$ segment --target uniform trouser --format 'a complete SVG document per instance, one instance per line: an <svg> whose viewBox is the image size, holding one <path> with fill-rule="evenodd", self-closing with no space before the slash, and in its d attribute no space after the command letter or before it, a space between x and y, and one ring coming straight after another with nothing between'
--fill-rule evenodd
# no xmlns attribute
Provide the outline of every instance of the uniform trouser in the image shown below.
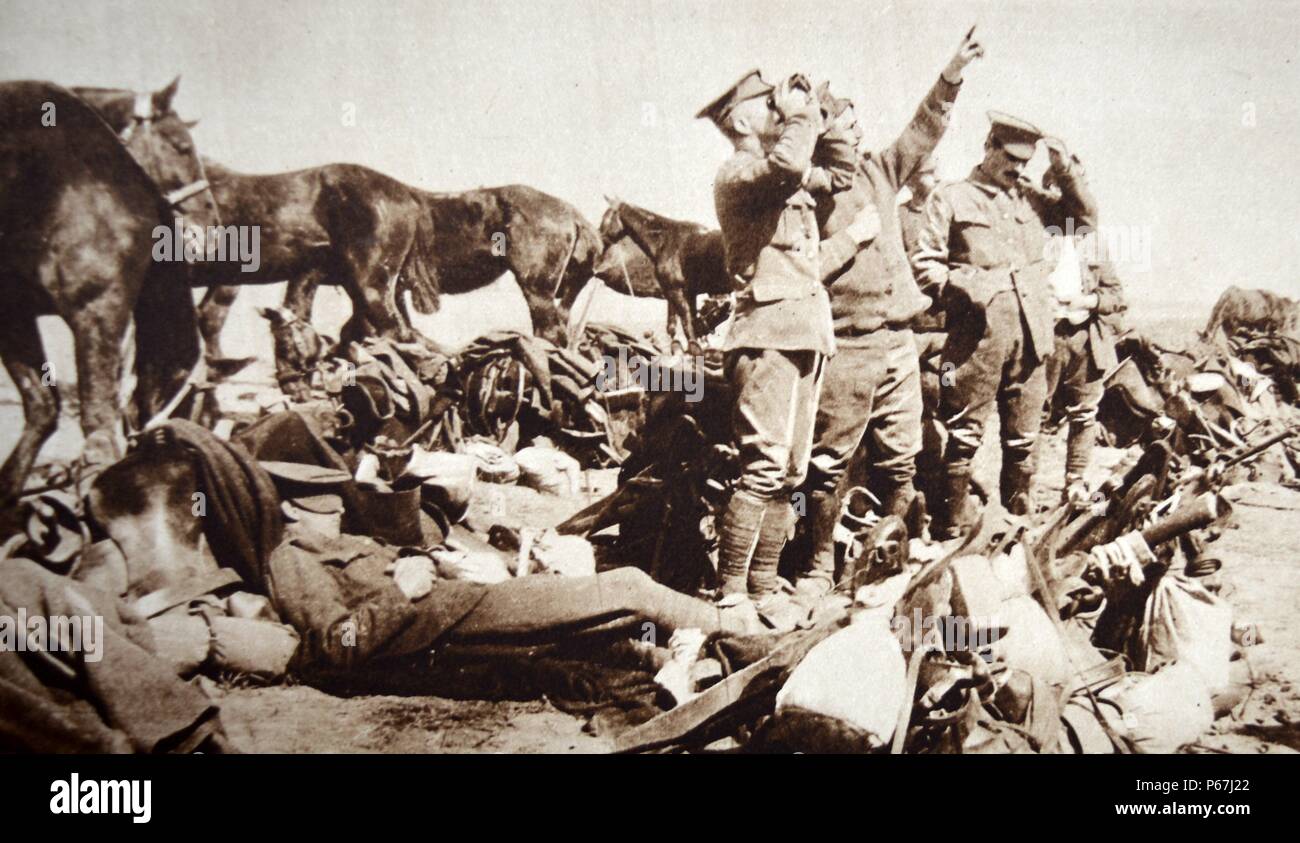
<svg viewBox="0 0 1300 843"><path fill-rule="evenodd" d="M946 339L945 333L932 331L913 331L921 367L922 431L921 448L915 460L917 474L914 482L918 492L923 492L931 505L939 496L937 486L942 470L944 441L942 425L938 421L938 405L943 377L941 353Z"/></svg>
<svg viewBox="0 0 1300 843"><path fill-rule="evenodd" d="M1001 422L1002 468L1000 491L1003 506L1014 512L1026 512L1046 391L1045 367L1032 348L1017 296L1012 291L996 294L982 313L975 311L949 315L948 336L943 352L944 370L951 375L941 385L940 418L950 433L945 453L945 489L951 497L945 502L948 513L965 506L972 460L982 440L987 421L996 404Z"/></svg>
<svg viewBox="0 0 1300 843"><path fill-rule="evenodd" d="M1068 428L1065 479L1067 489L1072 483L1082 480L1088 466L1096 436L1096 418L1104 387L1102 380L1104 373L1096 367L1089 352L1089 333L1086 326L1063 326L1058 326L1053 355L1047 362L1045 375L1047 394L1053 397L1053 403L1060 401L1064 403Z"/></svg>
<svg viewBox="0 0 1300 843"><path fill-rule="evenodd" d="M461 643L509 643L532 644L556 641L560 635L575 636L628 628L634 633L645 633L644 624L652 624L664 641L677 629L698 628L708 635L718 631L739 633L745 628L734 619L721 615L713 604L675 591L656 582L638 568L623 568L585 577L524 577L489 586L482 600L447 634L447 641Z"/></svg>
<svg viewBox="0 0 1300 843"><path fill-rule="evenodd" d="M806 478L822 375L824 357L813 351L781 351L766 349L739 349L728 354L726 363L735 401L732 424L741 470L734 494L723 517L720 538L719 572L723 592L746 591L760 595L774 590L780 553L794 521L789 496Z"/></svg>
<svg viewBox="0 0 1300 843"><path fill-rule="evenodd" d="M837 354L827 362L817 414L808 482L813 520L813 556L808 576L829 582L834 572L833 525L839 521L841 482L858 447L866 446L872 474L880 479L886 508L893 514L903 515L914 494L915 458L921 447L922 402L919 358L911 330L880 330L863 339L864 345L840 345Z"/></svg>
<svg viewBox="0 0 1300 843"><path fill-rule="evenodd" d="M733 435L739 454L741 473L737 488L763 500L785 495L801 484L807 475L815 417L825 365L823 355L810 351L789 352L766 349L740 349L728 354L726 363L735 401L732 419Z"/></svg>

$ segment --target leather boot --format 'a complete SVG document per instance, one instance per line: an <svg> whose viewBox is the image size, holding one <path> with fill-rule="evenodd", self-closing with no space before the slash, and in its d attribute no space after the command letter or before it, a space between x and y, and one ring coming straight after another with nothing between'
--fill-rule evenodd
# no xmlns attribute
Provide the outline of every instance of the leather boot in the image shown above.
<svg viewBox="0 0 1300 843"><path fill-rule="evenodd" d="M896 515L901 518L906 519L914 500L916 493L912 483L908 481L900 484L891 484L886 487L881 497L881 516L886 517L890 515Z"/></svg>
<svg viewBox="0 0 1300 843"><path fill-rule="evenodd" d="M1001 475L1001 497L1004 507L1009 514L1022 516L1030 514L1032 510L1031 490L1034 472L1033 462L1019 463L1008 463L1005 459Z"/></svg>
<svg viewBox="0 0 1300 843"><path fill-rule="evenodd" d="M818 597L828 592L833 585L836 563L834 532L841 518L841 500L835 491L816 491L809 494L809 529L811 540L811 558L795 584L799 592Z"/></svg>
<svg viewBox="0 0 1300 843"><path fill-rule="evenodd" d="M744 491L735 491L732 496L722 517L719 540L719 583L722 594L745 593L748 587L748 576L751 563L759 538L768 502Z"/></svg>
<svg viewBox="0 0 1300 843"><path fill-rule="evenodd" d="M973 524L975 516L975 508L970 500L971 468L967 467L955 469L949 465L939 485L944 500L936 502L931 530L933 538L942 541L962 536Z"/></svg>
<svg viewBox="0 0 1300 843"><path fill-rule="evenodd" d="M782 551L793 529L796 516L788 500L784 496L768 502L762 519L756 547L750 564L747 584L750 597L757 600L777 591L778 568Z"/></svg>
<svg viewBox="0 0 1300 843"><path fill-rule="evenodd" d="M1095 426L1093 422L1070 421L1068 428L1065 466L1067 490L1073 483L1081 482L1089 465L1096 438Z"/></svg>

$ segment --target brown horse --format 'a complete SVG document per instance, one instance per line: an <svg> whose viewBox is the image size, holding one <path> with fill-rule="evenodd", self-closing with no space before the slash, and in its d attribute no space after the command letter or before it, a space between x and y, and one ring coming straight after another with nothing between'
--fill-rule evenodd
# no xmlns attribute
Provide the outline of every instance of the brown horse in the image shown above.
<svg viewBox="0 0 1300 843"><path fill-rule="evenodd" d="M341 284L352 299L354 316L343 331L343 340L359 338L365 330L384 332L397 326L403 339L409 338L409 322L401 310L404 291L410 289L415 307L425 313L437 308L439 294L476 290L511 270L523 290L537 334L563 343L568 312L602 248L597 233L570 204L529 187L512 186L444 195L417 190L359 165L336 164L282 175L250 176L237 174L208 162L208 173L224 217L239 223L261 226L262 266L250 276L209 277L216 286L289 280L284 304L298 319L309 320L316 291L321 283ZM200 327L211 349L237 291L232 287L212 286L200 307ZM355 320L358 313L366 315L366 322Z"/></svg>
<svg viewBox="0 0 1300 843"><path fill-rule="evenodd" d="M733 291L733 282L726 268L721 232L698 224L669 218L607 196L609 206L601 221L600 235L606 243L615 243L625 238L634 242L650 261L659 287L668 304L667 330L670 338L675 337L677 322L681 322L688 344L697 348L695 329L697 298L700 294L725 295ZM608 260L601 259L601 268L607 269Z"/></svg>
<svg viewBox="0 0 1300 843"><path fill-rule="evenodd" d="M417 305L428 308L436 298L436 281L424 250L429 236L420 207L407 186L376 171L358 165L336 164L273 175L243 175L210 161L204 161L221 214L228 223L258 231L259 263L237 268L216 263L199 268L195 278L209 288L199 308L200 327L211 356L220 356L218 336L240 285L289 282L289 305L300 318L310 319L311 298L293 292L325 283L342 287L352 303L353 314L343 332L345 342L376 332L405 342L412 339L410 326L399 308L400 291L410 289Z"/></svg>
<svg viewBox="0 0 1300 843"><path fill-rule="evenodd" d="M560 345L564 343L569 312L576 297L592 276L592 269L604 248L599 234L574 206L556 197L522 184L449 193L435 193L413 190L432 223L434 241L429 246L441 292L462 293L484 286L511 271L525 296L536 334Z"/></svg>
<svg viewBox="0 0 1300 843"><path fill-rule="evenodd" d="M0 274L5 285L6 316L0 324L0 357L22 398L26 423L15 447L0 470L0 507L14 502L40 449L58 424L59 398L54 371L46 358L37 324L38 315L58 315L69 325L74 341L81 426L86 436L85 455L92 464L110 461L120 453L118 434L122 342L133 314L136 322L136 412L144 419L152 415L191 371L200 351L185 263L151 259L160 230L172 228L175 211L159 191L194 197L201 193L201 171L186 125L170 110L175 84L149 97L125 91L103 99L129 99L132 104L128 126L120 137L92 107L69 91L46 82L0 82ZM218 224L212 203L190 201L186 217L193 224Z"/></svg>
<svg viewBox="0 0 1300 843"><path fill-rule="evenodd" d="M664 294L657 279L653 262L630 236L625 235L616 240L606 242L605 250L591 273L611 289L630 296L663 298Z"/></svg>

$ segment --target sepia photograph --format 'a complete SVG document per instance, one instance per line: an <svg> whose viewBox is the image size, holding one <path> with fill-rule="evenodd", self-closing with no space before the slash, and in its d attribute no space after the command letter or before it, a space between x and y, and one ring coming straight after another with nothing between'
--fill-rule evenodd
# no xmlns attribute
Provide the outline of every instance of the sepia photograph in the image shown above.
<svg viewBox="0 0 1300 843"><path fill-rule="evenodd" d="M215 756L285 756L279 775L314 774L304 755L357 757L355 771L422 770L434 755L582 756L599 777L600 756L1111 755L1111 761L986 758L963 772L1097 790L1070 809L1080 817L1249 815L1270 792L1279 757L1300 745L1300 370L1300 0L606 0L0 0L0 753L45 759L33 782L32 816L117 813L146 824L188 776L259 775ZM779 774L894 779L958 762L836 759ZM126 766L120 755L196 755L182 767Z"/></svg>

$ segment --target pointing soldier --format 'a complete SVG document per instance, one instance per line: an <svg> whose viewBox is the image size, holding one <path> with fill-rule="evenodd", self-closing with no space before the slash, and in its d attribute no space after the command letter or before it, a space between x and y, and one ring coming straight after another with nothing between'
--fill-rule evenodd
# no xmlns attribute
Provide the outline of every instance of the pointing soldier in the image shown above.
<svg viewBox="0 0 1300 843"><path fill-rule="evenodd" d="M1014 514L1028 513L1046 385L1044 364L1054 347L1054 300L1046 278L1053 267L1044 255L1048 227L1061 231L1096 226L1096 207L1080 169L1058 139L1046 139L1034 125L1002 113L990 112L991 128L985 144L985 156L964 181L939 186L927 206L927 220L913 264L923 291L937 297L945 309L948 334L943 353L944 365L953 367L940 396L940 418L949 431L942 482L943 501L936 508L933 534L944 539L961 534L973 521L969 497L972 461L996 401L1001 419L1002 465L1000 488L1003 507ZM1043 139L1060 196L1044 193L1021 175L1039 140Z"/></svg>
<svg viewBox="0 0 1300 843"><path fill-rule="evenodd" d="M849 189L836 194L817 208L824 236L837 233L860 208L873 208L883 221L880 234L829 280L833 322L838 353L827 364L808 481L813 557L796 582L797 591L805 598L816 598L830 589L834 576L834 529L841 515L840 487L854 452L866 443L873 474L880 478L884 513L906 516L914 498L915 457L921 448L922 403L919 360L910 325L932 302L918 290L909 265L896 211L898 193L923 165L947 128L951 108L959 91L964 67L984 53L971 29L896 141L878 151L853 157L855 176Z"/></svg>

